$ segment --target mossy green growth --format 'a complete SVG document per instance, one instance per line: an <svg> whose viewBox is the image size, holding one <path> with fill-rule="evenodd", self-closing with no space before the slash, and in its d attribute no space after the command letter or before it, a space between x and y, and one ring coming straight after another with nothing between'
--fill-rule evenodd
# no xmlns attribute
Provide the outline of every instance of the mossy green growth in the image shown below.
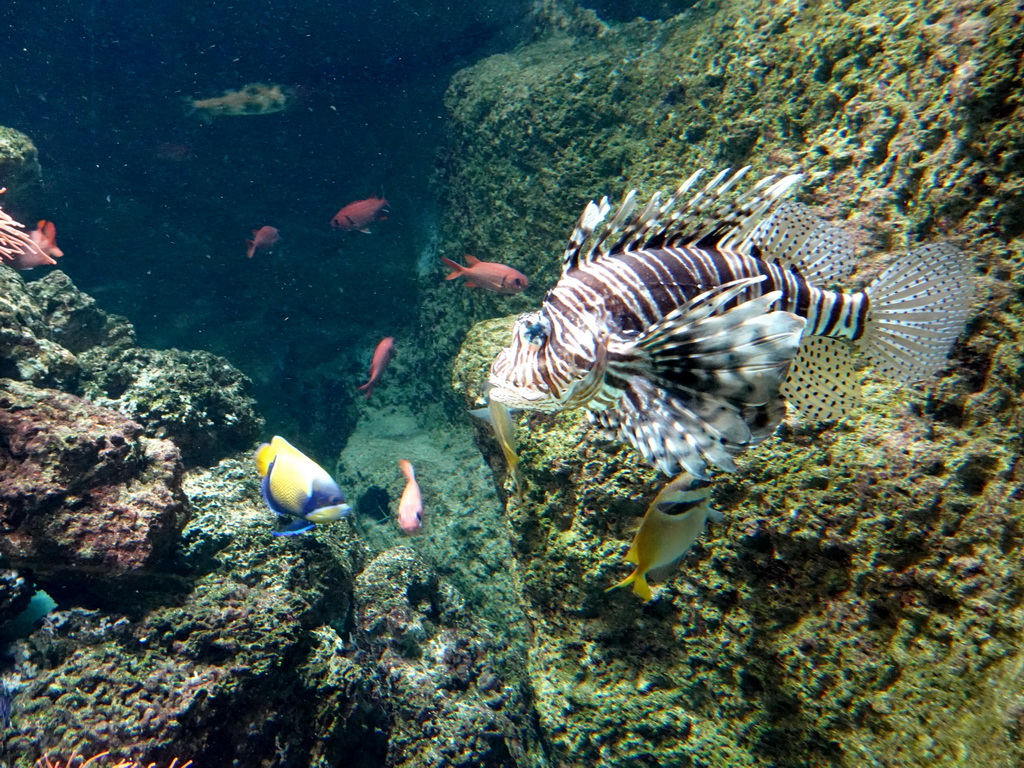
<svg viewBox="0 0 1024 768"><path fill-rule="evenodd" d="M38 151L31 139L25 134L12 128L0 126L0 187L6 187L10 193L16 197L21 190L39 183L41 176L41 170L38 160ZM0 203L4 203L4 199L0 199Z"/></svg>
<svg viewBox="0 0 1024 768"><path fill-rule="evenodd" d="M637 186L642 194L674 186L694 168L752 164L754 174L801 169L809 175L798 197L874 251L943 239L958 243L979 268L977 314L939 380L901 389L865 374L865 406L836 424L787 423L773 439L740 458L740 471L716 479L712 505L726 514L726 526L712 525L648 606L627 591L603 592L630 570L622 558L646 506L662 482L627 449L596 437L580 413L519 416L518 441L527 491L506 501L518 571L534 632L529 668L543 734L557 759L603 766L959 765L971 762L1008 768L1024 761L1018 680L1023 616L1019 545L1024 526L1022 457L1024 362L1019 179L1024 133L1010 116L1019 106L1021 21L1004 5L971 11L953 2L931 4L926 14L894 1L817 4L794 15L790 6L752 0L713 5L665 22L640 22L547 41L480 63L456 77L447 96L453 122L445 168L451 202L441 250L466 242L489 244L489 258L515 265L543 289L557 280L561 248L586 200ZM426 303L440 327L437 364L441 368L459 328L478 318L520 310L528 295L512 304L474 297L449 314ZM470 394L496 335L490 323L471 332L456 366L457 389ZM897 254L863 259L860 273L869 277Z"/></svg>

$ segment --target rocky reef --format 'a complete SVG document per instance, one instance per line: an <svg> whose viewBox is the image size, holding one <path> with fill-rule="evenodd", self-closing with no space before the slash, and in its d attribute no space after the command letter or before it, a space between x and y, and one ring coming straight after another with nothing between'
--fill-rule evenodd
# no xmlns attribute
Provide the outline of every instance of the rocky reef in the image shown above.
<svg viewBox="0 0 1024 768"><path fill-rule="evenodd" d="M462 70L447 93L448 129L437 183L444 196L437 251L456 260L467 251L527 272L531 290L505 297L449 283L424 287L420 319L381 392L330 469L351 496L357 514L298 537L276 537L249 453L265 431L246 378L223 358L203 352L139 348L130 322L103 311L58 270L34 280L0 267L0 616L9 630L40 587L57 599L57 609L7 642L0 699L12 705L0 765L26 768L42 757L111 752L145 765L193 758L195 765L528 768L547 766L986 766L1012 768L1024 762L1024 567L1024 447L1024 257L1019 177L1024 167L1021 18L1008 6L939 2L911 9L896 0L794 6L761 0L701 3L675 17L686 2L619 3L617 19L599 16L611 3L538 2L535 43ZM715 478L712 505L723 513L646 605L627 590L605 591L627 573L625 550L650 499L665 481L622 445L597 439L581 412L517 416L522 485L518 489L487 426L473 427L488 470L446 422L413 431L407 406L464 419L517 312L535 308L557 277L565 240L586 200L637 186L642 195L675 185L694 168L748 164L757 174L801 169L807 176L796 197L852 235L863 253L856 280L866 280L921 240L959 244L976 269L977 314L937 380L900 388L863 369L864 406L837 423L786 421L774 437L741 458L738 472ZM402 539L385 520L403 486L393 462L399 453L422 466L428 510L423 534ZM12 201L39 178L35 149L20 133L0 134L0 156L14 158ZM340 390L322 389L310 411L309 435L329 433ZM357 417L345 406L345 435Z"/></svg>
<svg viewBox="0 0 1024 768"><path fill-rule="evenodd" d="M244 377L225 360L205 352L141 349L127 320L104 312L57 270L32 282L2 267L0 377L0 559L0 607L5 645L1 694L11 713L0 752L0 765L28 767L45 757L60 760L106 753L147 766L188 758L200 765L301 766L534 766L542 763L522 654L522 621L517 596L503 586L504 612L481 621L478 612L488 602L472 581L501 572L509 558L506 540L475 557L500 510L478 453L471 482L445 492L426 481L434 521L417 547L401 546L367 522L344 521L301 537L273 537L274 517L263 502L250 452L264 428ZM29 627L24 624L36 589L57 600ZM452 513L456 494L462 504L476 495L490 502L489 512ZM429 463L434 437L425 434L413 458ZM361 472L375 461L349 458L349 466ZM464 464L474 449L469 443L457 452ZM469 547L459 557L453 538ZM455 583L468 588L469 605Z"/></svg>
<svg viewBox="0 0 1024 768"><path fill-rule="evenodd" d="M447 93L452 122L446 170L451 196L442 250L461 239L492 243L491 257L525 270L539 286L554 284L564 241L585 200L638 187L642 195L674 186L695 168L753 164L755 173L800 169L808 176L797 197L855 237L864 254L857 279L866 279L920 240L950 240L977 265L978 313L939 380L900 389L864 370L865 406L839 423L808 424L789 419L774 438L742 458L739 472L716 479L712 505L724 513L647 606L627 591L604 593L629 571L622 559L646 505L663 481L620 445L598 440L579 413L519 417L520 450L528 491L520 500L504 482L513 546L533 633L528 666L543 737L556 763L611 766L956 765L965 760L1010 768L1024 760L1020 691L1022 608L1020 541L1022 514L1020 371L1024 369L1019 179L1024 151L1020 114L1021 19L1006 7L932 3L926 13L895 2L806 6L797 15L777 3L751 1L700 5L676 19L609 26L566 5L549 7L552 26L565 34L460 72ZM509 319L478 324L467 337L453 378L469 404L479 397L487 363L507 338ZM463 315L428 315L448 326L538 305L541 297L524 295L501 306L482 298ZM505 463L487 430L479 438L500 479Z"/></svg>

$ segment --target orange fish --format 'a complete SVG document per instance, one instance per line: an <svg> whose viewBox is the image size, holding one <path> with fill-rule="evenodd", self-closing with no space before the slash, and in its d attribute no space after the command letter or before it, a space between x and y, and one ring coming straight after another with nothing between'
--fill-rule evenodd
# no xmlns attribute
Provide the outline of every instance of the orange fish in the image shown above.
<svg viewBox="0 0 1024 768"><path fill-rule="evenodd" d="M346 231L356 230L365 233L370 233L369 225L387 218L384 214L389 212L389 202L382 196L374 196L369 198L352 202L343 207L331 220L331 227Z"/></svg>
<svg viewBox="0 0 1024 768"><path fill-rule="evenodd" d="M38 228L29 233L30 243L22 243L18 251L5 258L3 262L17 270L26 270L45 265L53 265L57 263L55 259L64 256L63 251L56 245L56 231L55 226L51 221L42 220L38 222Z"/></svg>
<svg viewBox="0 0 1024 768"><path fill-rule="evenodd" d="M373 355L368 382L357 388L361 391L366 391L365 398L369 399L380 379L385 368L394 354L394 337L387 337L382 340L378 344Z"/></svg>
<svg viewBox="0 0 1024 768"><path fill-rule="evenodd" d="M415 472L412 464L407 460L403 459L398 462L401 471L407 482L399 503L398 518L399 527L407 534L412 534L418 531L422 526L423 508L421 491L415 477Z"/></svg>
<svg viewBox="0 0 1024 768"><path fill-rule="evenodd" d="M267 254L271 253L281 238L279 232L276 228L269 226L263 226L257 230L253 230L254 240L246 240L247 252L248 258L252 258L256 253Z"/></svg>
<svg viewBox="0 0 1024 768"><path fill-rule="evenodd" d="M450 280L464 276L468 287L479 287L503 294L516 294L528 287L529 281L527 277L513 268L502 264L482 261L467 253L466 258L468 266L463 266L447 258L442 257L442 261L453 270L445 279Z"/></svg>

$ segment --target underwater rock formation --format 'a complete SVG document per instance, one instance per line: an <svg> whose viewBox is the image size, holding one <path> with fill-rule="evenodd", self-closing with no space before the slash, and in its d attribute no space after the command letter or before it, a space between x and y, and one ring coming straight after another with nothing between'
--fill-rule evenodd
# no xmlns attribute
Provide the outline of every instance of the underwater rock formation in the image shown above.
<svg viewBox="0 0 1024 768"><path fill-rule="evenodd" d="M4 531L0 551L6 563L20 569L29 568L38 584L59 583L71 574L100 574L107 580L155 567L172 553L188 510L180 487L182 470L178 452L171 442L143 437L141 426L115 411L96 406L72 395L0 378L0 509Z"/></svg>
<svg viewBox="0 0 1024 768"><path fill-rule="evenodd" d="M1022 466L1024 323L1016 288L1023 279L1019 178L1024 137L1020 129L1020 21L1006 6L975 13L956 3L932 4L926 17L894 2L806 8L796 17L782 4L754 1L702 6L673 20L591 28L594 38L552 39L483 62L456 75L447 97L452 123L445 170L450 192L440 251L466 240L494 244L487 258L514 264L541 287L555 283L564 242L586 200L638 186L641 197L674 186L694 168L752 164L755 173L801 169L813 180L797 195L878 254L860 265L866 280L919 238L958 242L986 274L978 279L986 298L942 378L925 386L896 388L865 373L865 407L837 424L786 423L777 436L741 458L739 472L716 479L712 506L726 514L726 525L712 525L648 606L628 592L603 592L629 572L622 558L646 505L664 482L620 444L597 440L581 413L520 416L518 433L527 493L520 501L503 482L519 577L533 629L529 667L542 734L554 760L605 766L668 765L946 765L962 759L1008 768L1024 761L1020 722L1023 614L1020 539L1024 519ZM465 323L538 306L540 297L523 294L503 303L463 303L463 312L442 313L439 287L425 304L441 359L448 359ZM485 362L497 351L501 325L511 320L481 323L468 335L453 376L467 406L478 406ZM480 440L499 478L505 477L504 460L483 428Z"/></svg>
<svg viewBox="0 0 1024 768"><path fill-rule="evenodd" d="M8 187L7 195L17 198L20 192L39 184L41 176L41 169L38 159L38 151L30 137L19 131L5 126L0 126L0 187Z"/></svg>
<svg viewBox="0 0 1024 768"><path fill-rule="evenodd" d="M189 465L208 465L229 454L252 445L261 435L264 423L249 392L250 380L223 358L204 351L158 350L134 348L95 347L78 356L83 368L81 392L93 401L124 412L144 425L148 434L172 439L181 450L183 459Z"/></svg>
<svg viewBox="0 0 1024 768"><path fill-rule="evenodd" d="M118 410L142 425L148 436L173 439L187 465L210 464L259 440L264 424L250 393L251 382L224 358L203 351L153 350L136 347L135 332L127 319L101 310L93 299L77 289L65 274L55 269L40 279L27 283L20 274L6 268L0 270L0 375L46 387L52 387L88 398L92 402Z"/></svg>
<svg viewBox="0 0 1024 768"><path fill-rule="evenodd" d="M182 560L158 582L100 610L71 609L52 612L35 633L13 645L14 665L10 677L19 688L6 750L27 765L42 753L96 752L106 749L159 761L183 754L204 765L238 764L267 768L346 764L353 767L456 765L511 768L541 766L529 702L523 691L519 660L504 648L502 639L475 625L459 594L408 548L400 547L372 556L347 520L294 539L272 537L273 516L262 501L249 459L230 458L212 468L191 471L184 485L195 512L183 535Z"/></svg>
<svg viewBox="0 0 1024 768"><path fill-rule="evenodd" d="M355 587L356 612L354 642L365 657L375 659L379 689L374 691L391 724L386 756L378 765L397 767L465 765L489 768L538 765L538 747L517 661L502 651L503 640L475 625L458 592L441 582L436 573L409 548L400 546L381 553L358 575Z"/></svg>

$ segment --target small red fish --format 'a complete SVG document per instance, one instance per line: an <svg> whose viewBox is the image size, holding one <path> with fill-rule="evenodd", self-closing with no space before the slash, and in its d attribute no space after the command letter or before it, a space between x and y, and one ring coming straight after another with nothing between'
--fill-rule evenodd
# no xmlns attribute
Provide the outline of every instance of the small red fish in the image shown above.
<svg viewBox="0 0 1024 768"><path fill-rule="evenodd" d="M264 226L257 230L253 230L254 240L246 240L247 252L248 258L252 258L256 253L265 254L270 254L281 238L279 232L276 228L269 226Z"/></svg>
<svg viewBox="0 0 1024 768"><path fill-rule="evenodd" d="M498 263L482 261L467 253L466 258L468 266L461 265L447 258L442 257L442 261L453 270L445 279L450 280L464 276L468 287L479 287L503 294L516 294L528 287L529 281L527 277L511 267Z"/></svg>
<svg viewBox="0 0 1024 768"><path fill-rule="evenodd" d="M53 222L45 220L40 220L37 225L37 229L29 233L30 238L39 248L44 253L52 259L60 258L64 255L62 250L57 246L56 239L56 229Z"/></svg>
<svg viewBox="0 0 1024 768"><path fill-rule="evenodd" d="M374 196L366 199L352 202L342 208L331 220L331 227L347 231L356 230L365 233L370 233L369 225L387 218L384 214L389 212L389 202L382 196Z"/></svg>
<svg viewBox="0 0 1024 768"><path fill-rule="evenodd" d="M56 245L56 231L55 226L51 221L42 220L38 222L38 228L29 233L30 243L23 243L18 251L2 261L17 270L27 270L38 266L53 265L57 263L55 259L64 256L63 251Z"/></svg>
<svg viewBox="0 0 1024 768"><path fill-rule="evenodd" d="M418 531L422 525L423 511L422 496L420 488L416 480L413 465L407 460L403 459L398 462L401 471L407 481L399 503L398 516L399 527L407 534L412 534Z"/></svg>
<svg viewBox="0 0 1024 768"><path fill-rule="evenodd" d="M385 368L394 354L394 337L387 337L382 340L378 344L373 355L368 382L357 388L361 391L365 391L367 400L372 394L375 387L379 382Z"/></svg>

